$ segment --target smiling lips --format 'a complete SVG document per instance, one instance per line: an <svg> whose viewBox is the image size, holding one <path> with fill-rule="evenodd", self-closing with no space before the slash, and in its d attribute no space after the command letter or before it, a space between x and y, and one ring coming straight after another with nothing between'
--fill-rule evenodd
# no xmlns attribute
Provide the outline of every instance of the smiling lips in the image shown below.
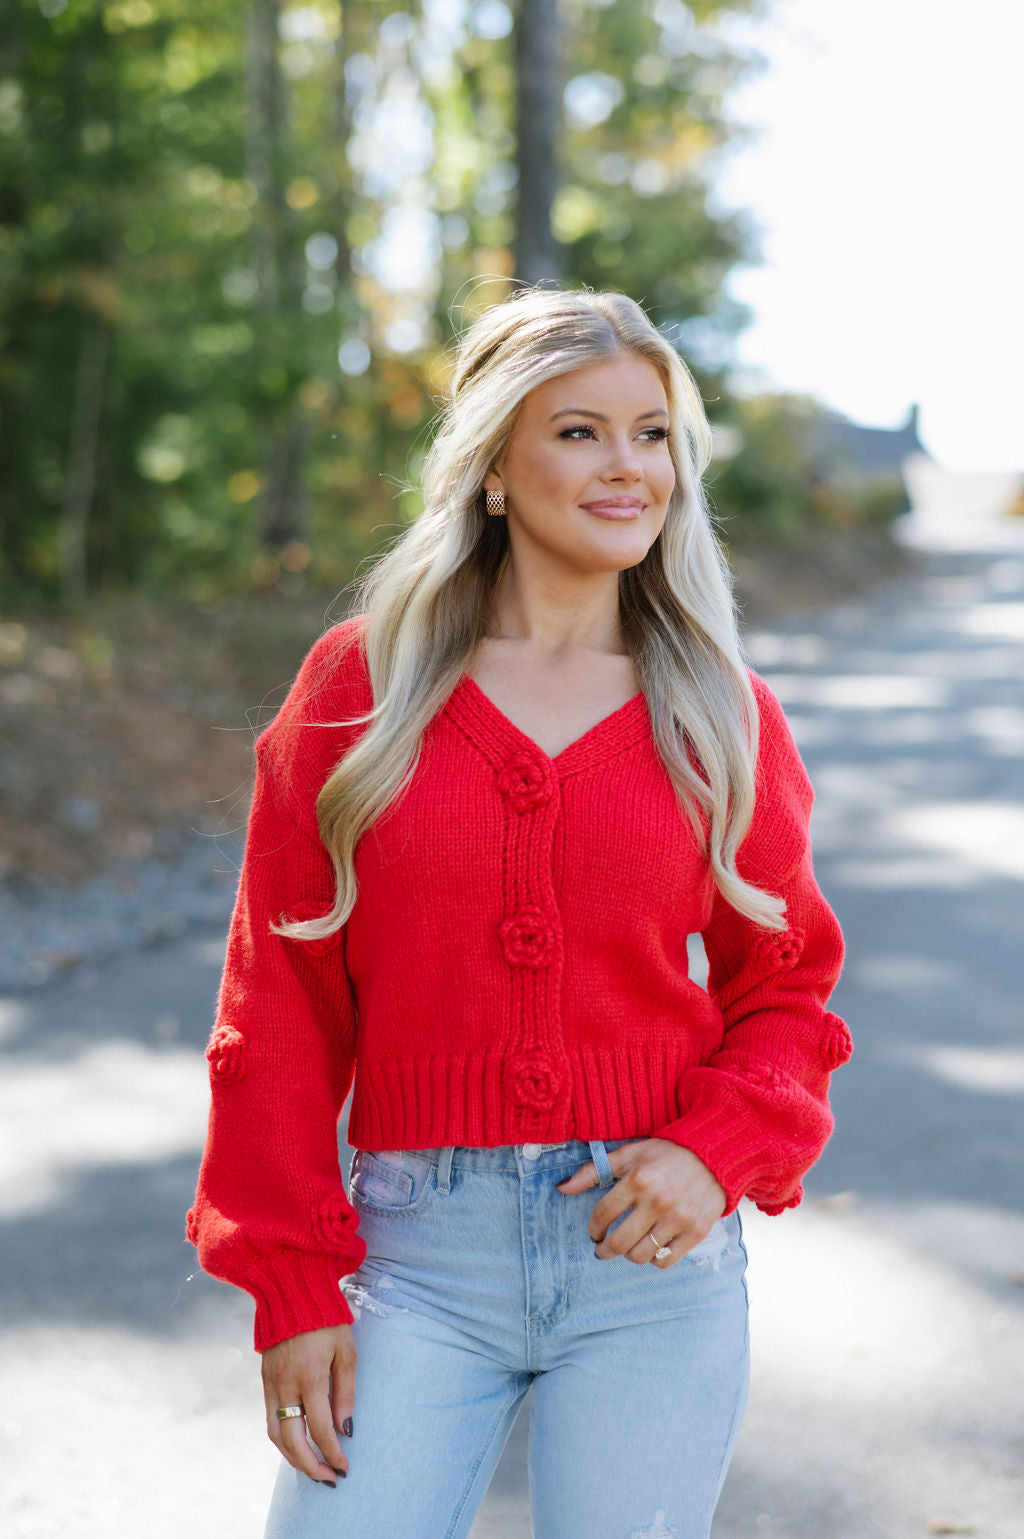
<svg viewBox="0 0 1024 1539"><path fill-rule="evenodd" d="M594 516L614 521L633 520L639 517L647 504L641 499L633 497L610 498L579 505L586 511Z"/></svg>

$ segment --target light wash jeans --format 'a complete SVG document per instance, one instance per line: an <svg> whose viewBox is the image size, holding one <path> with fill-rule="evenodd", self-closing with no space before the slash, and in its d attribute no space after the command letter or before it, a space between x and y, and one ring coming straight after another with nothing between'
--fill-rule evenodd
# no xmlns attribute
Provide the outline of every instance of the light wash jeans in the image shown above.
<svg viewBox="0 0 1024 1539"><path fill-rule="evenodd" d="M472 1525L524 1394L532 1386L528 1481L535 1539L706 1539L746 1403L748 1376L746 1257L737 1213L719 1221L701 1244L669 1268L596 1257L586 1222L613 1178L606 1154L629 1140L354 1154L349 1189L369 1251L361 1268L342 1282L353 1310L357 1361L353 1438L341 1438L351 1472L331 1490L281 1462L265 1539L464 1539ZM575 1196L558 1192L555 1185L592 1157L603 1183Z"/></svg>

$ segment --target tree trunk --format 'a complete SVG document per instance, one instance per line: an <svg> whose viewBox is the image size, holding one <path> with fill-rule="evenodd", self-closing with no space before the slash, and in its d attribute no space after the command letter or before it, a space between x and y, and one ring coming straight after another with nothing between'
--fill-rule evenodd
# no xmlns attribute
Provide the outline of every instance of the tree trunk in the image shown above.
<svg viewBox="0 0 1024 1539"><path fill-rule="evenodd" d="M561 116L561 64L559 0L520 0L515 38L518 195L518 224L515 253L517 278L529 282L562 278L564 267L562 251L551 229L551 209L557 187L558 132Z"/></svg>
<svg viewBox="0 0 1024 1539"><path fill-rule="evenodd" d="M347 292L351 285L351 249L346 228L347 218L352 202L351 167L348 160L348 150L354 130L353 112L345 72L346 61L356 50L357 9L354 0L340 0L341 27L335 46L335 76L333 142L334 157L337 168L338 191L335 197L336 216L331 229L339 245L336 270L342 291Z"/></svg>
<svg viewBox="0 0 1024 1539"><path fill-rule="evenodd" d="M307 505L304 472L309 436L307 417L298 402L285 409L274 423L273 435L266 446L264 456L263 537L265 545L273 550L280 550L293 541L305 541Z"/></svg>
<svg viewBox="0 0 1024 1539"><path fill-rule="evenodd" d="M104 382L109 345L109 326L102 317L89 312L83 319L71 414L65 493L59 520L59 550L61 593L66 602L80 600L87 591L87 533L95 486Z"/></svg>
<svg viewBox="0 0 1024 1539"><path fill-rule="evenodd" d="M258 285L256 300L260 315L274 314L280 302L279 237L282 220L283 197L276 164L282 126L283 86L278 63L277 46L278 0L252 0L247 17L245 56L246 119L245 136L246 176L258 193L250 228L250 260Z"/></svg>
<svg viewBox="0 0 1024 1539"><path fill-rule="evenodd" d="M286 334L290 323L301 320L302 257L285 195L282 155L287 131L285 90L278 53L279 0L250 0L246 34L246 171L258 194L251 223L250 258L257 283L256 320L265 338ZM263 490L260 502L260 535L262 544L274 550L305 539L307 524L305 469L308 435L304 409L292 395L277 403L268 403L263 416Z"/></svg>

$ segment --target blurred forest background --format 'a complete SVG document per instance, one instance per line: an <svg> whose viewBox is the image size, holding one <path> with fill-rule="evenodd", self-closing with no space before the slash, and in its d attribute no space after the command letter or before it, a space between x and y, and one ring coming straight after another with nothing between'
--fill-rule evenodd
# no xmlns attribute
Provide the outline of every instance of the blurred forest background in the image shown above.
<svg viewBox="0 0 1024 1539"><path fill-rule="evenodd" d="M445 386L453 335L516 280L548 279L626 291L644 302L695 370L717 435L709 488L736 565L751 574L749 608L836 589L896 560L886 527L905 504L898 468L857 466L827 413L803 397L737 397L729 385L730 342L745 318L722 294L731 267L757 259L756 231L714 203L715 169L737 135L727 114L730 88L760 62L733 23L765 8L767 0L206 0L9 0L0 23L0 628L0 705L8 728L0 755L1 876L78 878L120 855L146 855L156 834L231 791L247 771L246 713L287 678L356 568L417 515L416 472Z"/></svg>

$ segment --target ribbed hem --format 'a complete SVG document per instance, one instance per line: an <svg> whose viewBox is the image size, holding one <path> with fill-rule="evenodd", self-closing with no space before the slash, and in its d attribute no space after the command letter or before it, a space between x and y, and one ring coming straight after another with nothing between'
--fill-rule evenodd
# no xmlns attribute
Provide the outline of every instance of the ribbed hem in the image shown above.
<svg viewBox="0 0 1024 1539"><path fill-rule="evenodd" d="M353 1316L338 1280L358 1268L365 1255L365 1245L360 1241L360 1251L349 1260L296 1250L283 1251L272 1255L254 1255L252 1266L260 1273L258 1281L250 1274L242 1284L255 1300L254 1346L261 1353L286 1338L308 1331L352 1323Z"/></svg>
<svg viewBox="0 0 1024 1539"><path fill-rule="evenodd" d="M370 1149L427 1148L448 1145L489 1147L524 1142L559 1142L571 1138L624 1138L651 1135L653 1127L680 1115L674 1089L680 1076L699 1061L703 1043L688 1040L684 1053L679 1043L649 1043L613 1049L575 1048L569 1060L550 1050L534 1055L533 1062L541 1061L550 1087L550 1104L518 1105L508 1083L508 1061L503 1055L423 1056L389 1063L358 1064L347 1138L352 1146Z"/></svg>

